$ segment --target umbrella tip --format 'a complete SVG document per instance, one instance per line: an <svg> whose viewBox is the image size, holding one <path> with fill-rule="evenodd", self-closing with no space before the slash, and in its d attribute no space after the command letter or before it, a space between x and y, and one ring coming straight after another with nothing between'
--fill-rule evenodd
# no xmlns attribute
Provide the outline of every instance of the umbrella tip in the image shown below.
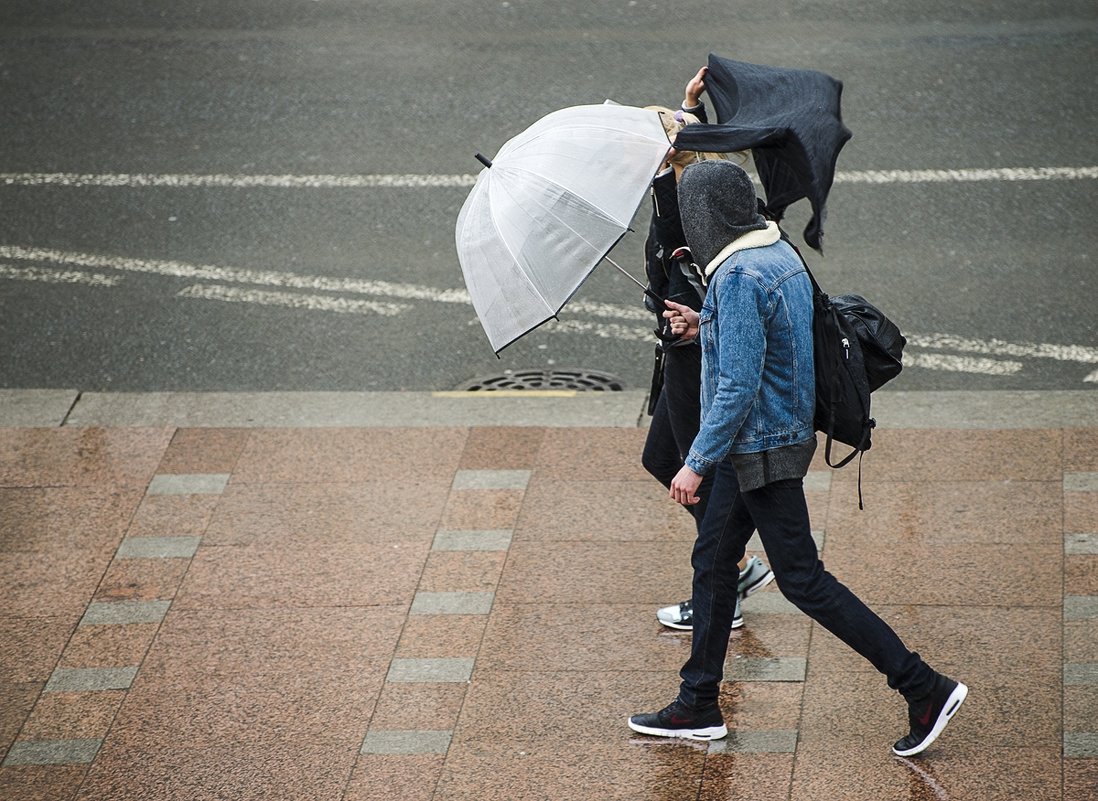
<svg viewBox="0 0 1098 801"><path fill-rule="evenodd" d="M475 158L482 163L485 167L490 168L492 167L492 161L485 157L481 153L477 152L475 155Z"/></svg>

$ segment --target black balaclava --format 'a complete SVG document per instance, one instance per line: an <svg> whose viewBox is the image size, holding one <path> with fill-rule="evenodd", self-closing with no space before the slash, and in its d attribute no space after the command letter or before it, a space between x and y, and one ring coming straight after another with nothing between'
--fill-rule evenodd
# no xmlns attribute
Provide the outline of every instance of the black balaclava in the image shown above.
<svg viewBox="0 0 1098 801"><path fill-rule="evenodd" d="M766 229L767 223L759 212L755 188L749 176L741 167L727 160L706 160L688 166L683 172L678 185L679 208L684 233L695 262L704 269L728 244L749 231Z"/></svg>

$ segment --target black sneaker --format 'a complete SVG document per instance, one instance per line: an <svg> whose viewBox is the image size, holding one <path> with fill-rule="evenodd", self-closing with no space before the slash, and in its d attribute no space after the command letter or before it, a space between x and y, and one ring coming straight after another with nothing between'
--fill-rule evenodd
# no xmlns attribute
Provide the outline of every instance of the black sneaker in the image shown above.
<svg viewBox="0 0 1098 801"><path fill-rule="evenodd" d="M933 691L925 698L915 701L909 701L909 712L910 734L895 743L892 749L896 755L905 757L920 753L936 740L967 697L968 690L967 686L939 674L936 679Z"/></svg>
<svg viewBox="0 0 1098 801"><path fill-rule="evenodd" d="M629 717L628 724L631 729L639 733L654 736L683 738L697 740L714 740L724 738L728 733L719 709L716 705L704 710L693 710L677 699L669 705L656 713L643 713Z"/></svg>

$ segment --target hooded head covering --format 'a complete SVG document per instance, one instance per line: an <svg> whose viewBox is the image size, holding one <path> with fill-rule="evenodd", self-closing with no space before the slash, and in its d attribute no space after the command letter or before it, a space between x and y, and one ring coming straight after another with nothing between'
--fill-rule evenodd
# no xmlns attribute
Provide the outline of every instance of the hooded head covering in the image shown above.
<svg viewBox="0 0 1098 801"><path fill-rule="evenodd" d="M750 177L741 167L729 161L713 160L692 164L684 170L678 185L679 208L684 233L695 262L704 268L731 242L750 231L765 229L768 224L759 212L756 192Z"/></svg>

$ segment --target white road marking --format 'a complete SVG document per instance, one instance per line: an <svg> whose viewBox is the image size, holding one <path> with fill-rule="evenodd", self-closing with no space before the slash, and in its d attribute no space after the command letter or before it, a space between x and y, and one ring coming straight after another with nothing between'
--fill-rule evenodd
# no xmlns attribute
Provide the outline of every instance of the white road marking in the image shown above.
<svg viewBox="0 0 1098 801"><path fill-rule="evenodd" d="M395 315L413 308L407 304L378 302L276 290L295 289L469 305L468 293L461 289L437 289L425 286L188 263L171 260L136 259L36 248L0 245L0 258L159 275L213 283L192 284L178 293L180 297L277 306L346 313ZM937 333L908 335L909 350L905 353L905 366L934 370L992 375L1016 375L1024 366L1018 359L1044 359L1083 364L1098 364L1098 347L1033 343L1011 343L996 339L982 340ZM562 312L563 318L554 323L552 331L634 342L652 342L653 315L640 307L581 301L574 301ZM46 267L18 267L0 264L0 278L83 283L114 287L123 278L78 270L52 270ZM612 322L597 322L582 318L598 317L647 323L644 327ZM222 285L226 283L273 287L277 289L248 289ZM1098 383L1098 369L1083 378L1084 382Z"/></svg>
<svg viewBox="0 0 1098 801"><path fill-rule="evenodd" d="M903 358L904 367L917 367L940 371L972 373L987 375L1013 375L1021 371L1023 364L1015 361L980 358L933 353L905 352Z"/></svg>
<svg viewBox="0 0 1098 801"><path fill-rule="evenodd" d="M51 283L66 283L108 287L117 286L125 279L121 276L109 276L104 274L81 271L61 271L35 267L16 267L0 263L0 278Z"/></svg>
<svg viewBox="0 0 1098 801"><path fill-rule="evenodd" d="M335 189L434 188L470 187L476 182L477 174L384 174L250 175L246 174L42 173L0 173L0 184L16 186L129 187L193 188L198 187L242 188ZM947 170L887 170L841 171L836 174L834 183L861 184L963 183L979 182L1079 180L1098 178L1098 166L1071 167L987 168L967 168Z"/></svg>
<svg viewBox="0 0 1098 801"><path fill-rule="evenodd" d="M384 303L362 300L267 290L247 289L214 285L192 285L176 293L179 297L305 309L317 311L364 314L378 314L386 316L396 316L411 310L411 305L395 303Z"/></svg>

